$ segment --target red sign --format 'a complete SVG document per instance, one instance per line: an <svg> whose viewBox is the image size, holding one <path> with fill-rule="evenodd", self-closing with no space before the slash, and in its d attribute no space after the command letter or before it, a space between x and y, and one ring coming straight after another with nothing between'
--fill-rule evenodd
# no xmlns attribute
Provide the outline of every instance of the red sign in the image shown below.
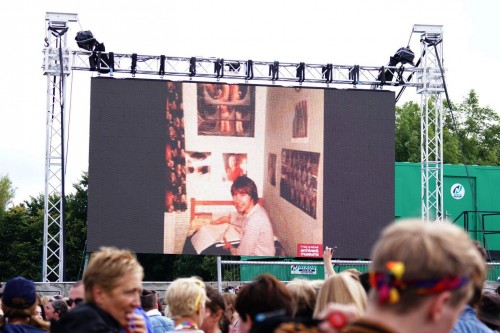
<svg viewBox="0 0 500 333"><path fill-rule="evenodd" d="M321 244L298 244L297 247L297 256L300 257L318 258L322 256L321 252L322 246Z"/></svg>

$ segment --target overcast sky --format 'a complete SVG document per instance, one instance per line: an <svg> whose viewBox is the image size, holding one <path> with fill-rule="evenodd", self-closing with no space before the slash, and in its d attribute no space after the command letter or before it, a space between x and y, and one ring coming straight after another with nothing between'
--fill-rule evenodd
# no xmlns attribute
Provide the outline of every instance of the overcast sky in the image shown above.
<svg viewBox="0 0 500 333"><path fill-rule="evenodd" d="M410 34L414 24L444 25L444 65L447 71L447 84L451 101L461 102L471 89L477 90L481 104L500 112L500 101L495 79L500 78L500 26L497 21L500 10L500 0L429 0L413 1L355 0L279 1L275 0L231 1L144 0L140 1L116 0L17 0L0 2L0 31L2 31L0 59L3 69L0 85L0 175L8 174L16 190L15 204L44 192L47 92L47 80L42 70L44 39L46 35L45 12L78 13L79 22L70 24L69 39L71 49L77 50L74 37L79 30L91 30L98 42L104 42L107 51L153 55L217 57L228 59L316 63L331 63L340 65L385 66L392 54L409 41L414 53L419 54L418 36ZM68 79L67 99L68 106L66 117L70 122L68 133L67 193L88 168L89 108L90 72L76 71ZM405 91L403 100L419 101L419 97L411 87Z"/></svg>

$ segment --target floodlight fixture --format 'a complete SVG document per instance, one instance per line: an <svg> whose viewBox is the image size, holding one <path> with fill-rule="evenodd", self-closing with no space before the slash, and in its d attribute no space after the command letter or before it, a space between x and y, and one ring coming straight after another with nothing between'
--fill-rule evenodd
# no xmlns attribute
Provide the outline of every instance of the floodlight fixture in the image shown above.
<svg viewBox="0 0 500 333"><path fill-rule="evenodd" d="M95 45L99 43L97 41L94 37L91 31L87 30L88 31L79 31L76 36L75 39L77 42L78 47L88 51L94 51Z"/></svg>

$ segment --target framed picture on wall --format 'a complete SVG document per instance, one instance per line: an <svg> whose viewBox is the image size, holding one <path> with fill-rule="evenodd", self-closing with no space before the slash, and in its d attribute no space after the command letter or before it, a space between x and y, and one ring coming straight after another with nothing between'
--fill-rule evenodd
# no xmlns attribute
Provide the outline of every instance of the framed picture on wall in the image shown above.
<svg viewBox="0 0 500 333"><path fill-rule="evenodd" d="M221 136L254 137L255 117L255 87L243 85L233 85L218 83L200 83L197 88L198 124L198 135Z"/></svg>
<svg viewBox="0 0 500 333"><path fill-rule="evenodd" d="M224 176L223 177L223 181L228 181L232 182L238 177L243 175L247 175L247 154L237 153L223 153L223 159L225 170Z"/></svg>
<svg viewBox="0 0 500 333"><path fill-rule="evenodd" d="M268 181L272 186L276 186L276 167L277 155L273 153L269 153L268 162Z"/></svg>
<svg viewBox="0 0 500 333"><path fill-rule="evenodd" d="M302 151L286 149L282 149L282 164L281 168L282 172L280 182L280 196L312 217L316 219L317 197L318 173L319 165L320 153Z"/></svg>

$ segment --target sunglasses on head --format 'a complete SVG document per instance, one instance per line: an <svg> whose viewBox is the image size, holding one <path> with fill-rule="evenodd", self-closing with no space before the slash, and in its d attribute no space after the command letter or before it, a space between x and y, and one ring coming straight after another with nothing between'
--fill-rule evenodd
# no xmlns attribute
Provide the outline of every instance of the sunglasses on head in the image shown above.
<svg viewBox="0 0 500 333"><path fill-rule="evenodd" d="M73 304L77 305L83 302L83 299L81 298L77 298L75 299L69 299L65 302L69 305L67 306L72 306Z"/></svg>

